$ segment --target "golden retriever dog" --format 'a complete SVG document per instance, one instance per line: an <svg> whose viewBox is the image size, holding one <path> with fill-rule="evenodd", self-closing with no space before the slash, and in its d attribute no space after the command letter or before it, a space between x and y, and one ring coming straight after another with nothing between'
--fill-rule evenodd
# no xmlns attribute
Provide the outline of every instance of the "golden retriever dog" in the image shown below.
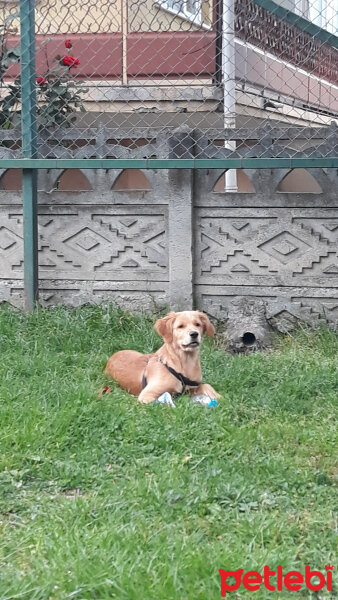
<svg viewBox="0 0 338 600"><path fill-rule="evenodd" d="M172 312L155 323L155 329L165 342L155 354L144 354L131 350L123 350L112 355L108 361L104 372L113 378L124 389L136 396L141 403L149 404L155 401L167 391L172 395L182 394L185 390L192 396L203 396L213 400L221 396L208 384L203 383L200 364L200 348L204 334L212 337L215 330L208 317L204 313L197 311L185 311L181 312Z"/></svg>

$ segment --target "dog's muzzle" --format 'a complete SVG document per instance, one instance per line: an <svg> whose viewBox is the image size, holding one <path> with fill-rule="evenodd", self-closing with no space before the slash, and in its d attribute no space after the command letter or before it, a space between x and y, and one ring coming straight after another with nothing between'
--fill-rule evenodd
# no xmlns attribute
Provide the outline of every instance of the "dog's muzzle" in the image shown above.
<svg viewBox="0 0 338 600"><path fill-rule="evenodd" d="M192 348L197 347L200 345L199 336L199 332L197 331L191 331L189 334L190 340L187 344L183 344L183 347L186 348Z"/></svg>

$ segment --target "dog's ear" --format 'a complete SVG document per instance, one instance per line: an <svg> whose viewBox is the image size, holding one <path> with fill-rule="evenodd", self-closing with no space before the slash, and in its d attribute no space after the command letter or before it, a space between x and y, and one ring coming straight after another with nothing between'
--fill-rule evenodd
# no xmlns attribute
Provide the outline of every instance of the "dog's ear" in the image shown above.
<svg viewBox="0 0 338 600"><path fill-rule="evenodd" d="M204 329L203 333L206 333L209 337L213 337L215 333L215 329L211 322L210 321L207 315L201 312L199 312L199 316L203 324L203 329Z"/></svg>
<svg viewBox="0 0 338 600"><path fill-rule="evenodd" d="M171 343L173 339L173 324L176 317L176 312L171 312L163 318L157 320L154 326L155 329L164 340L166 343Z"/></svg>

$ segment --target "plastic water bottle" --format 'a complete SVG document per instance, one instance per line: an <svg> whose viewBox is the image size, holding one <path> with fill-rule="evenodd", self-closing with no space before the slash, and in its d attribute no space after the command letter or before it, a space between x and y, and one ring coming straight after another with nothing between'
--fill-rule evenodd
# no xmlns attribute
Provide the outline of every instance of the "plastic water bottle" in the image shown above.
<svg viewBox="0 0 338 600"><path fill-rule="evenodd" d="M169 405L173 408L176 408L175 404L173 401L171 394L169 392L165 392L155 400L152 404L165 404Z"/></svg>
<svg viewBox="0 0 338 600"><path fill-rule="evenodd" d="M197 403L207 407L215 407L219 406L217 400L206 395L196 395L191 397L191 401L195 403Z"/></svg>

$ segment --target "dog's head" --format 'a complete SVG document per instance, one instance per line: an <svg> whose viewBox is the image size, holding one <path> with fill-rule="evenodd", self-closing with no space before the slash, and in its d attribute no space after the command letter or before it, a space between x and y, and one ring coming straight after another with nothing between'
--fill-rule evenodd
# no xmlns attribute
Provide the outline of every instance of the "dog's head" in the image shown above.
<svg viewBox="0 0 338 600"><path fill-rule="evenodd" d="M207 315L199 311L185 311L181 312L172 312L156 322L154 326L156 330L166 343L174 345L184 351L189 352L196 351L200 346L204 334L213 337L215 330Z"/></svg>

